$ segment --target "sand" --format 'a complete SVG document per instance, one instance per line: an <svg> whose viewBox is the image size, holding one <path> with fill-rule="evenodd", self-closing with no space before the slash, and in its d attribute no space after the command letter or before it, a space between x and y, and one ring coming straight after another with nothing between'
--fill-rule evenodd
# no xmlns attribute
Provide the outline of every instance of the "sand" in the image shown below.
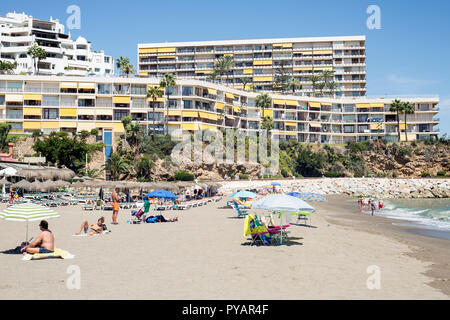
<svg viewBox="0 0 450 320"><path fill-rule="evenodd" d="M61 214L60 218L49 220L50 228L55 234L57 247L66 250L75 255L75 260L61 260L23 261L19 255L0 255L0 299L227 299L449 299L442 288L430 285L437 280L429 273L433 263L414 257L415 248L388 235L370 232L359 227L358 220L346 219L346 223L339 223L343 214L349 214L348 210L342 207L342 203L350 200L344 197L336 197L334 207L331 201L313 215L312 228L294 225L290 229L290 240L283 246L250 246L248 240L243 237L243 219L236 219L234 210L223 208L226 200L186 211L170 211L163 214L167 217L179 216L179 221L174 223L133 225L125 223L130 217L130 210L121 210L117 226L110 225L111 211L82 211L81 206L62 207L57 209ZM25 237L25 224L0 220L0 250L13 249ZM103 214L112 234L92 237L73 237L84 217L93 222ZM367 267L376 265L380 272L380 289L369 289ZM79 267L81 289L68 289L71 266ZM37 221L30 224L30 234L38 234ZM6 204L1 204L0 209L6 208Z"/></svg>

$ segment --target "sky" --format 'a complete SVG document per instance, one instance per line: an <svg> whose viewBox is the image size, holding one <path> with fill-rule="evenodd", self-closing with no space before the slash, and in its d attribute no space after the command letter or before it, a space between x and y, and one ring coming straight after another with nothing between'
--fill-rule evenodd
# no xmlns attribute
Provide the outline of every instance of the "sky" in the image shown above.
<svg viewBox="0 0 450 320"><path fill-rule="evenodd" d="M294 0L260 1L248 0L179 0L163 1L69 0L48 1L22 0L3 2L0 11L3 17L7 12L24 12L38 19L58 18L65 26L71 13L67 13L68 6L75 5L81 9L80 29L69 30L73 39L81 35L91 42L94 50L102 50L115 57L128 56L136 67L138 43L276 38L362 35L366 35L367 96L397 95L401 96L440 95L440 133L450 135L450 21L450 1L446 0L339 0L320 0L310 1ZM369 29L366 24L372 13L366 13L369 5L377 5L380 9L381 29Z"/></svg>

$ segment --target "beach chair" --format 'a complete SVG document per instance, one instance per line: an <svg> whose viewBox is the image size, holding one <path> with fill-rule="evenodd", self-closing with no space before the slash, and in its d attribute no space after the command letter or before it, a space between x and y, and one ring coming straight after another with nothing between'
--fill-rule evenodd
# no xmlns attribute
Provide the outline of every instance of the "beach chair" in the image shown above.
<svg viewBox="0 0 450 320"><path fill-rule="evenodd" d="M262 224L259 220L252 215L248 214L245 219L244 224L244 237L251 236L251 246L260 244L265 245L270 245L272 242L272 236L267 227Z"/></svg>
<svg viewBox="0 0 450 320"><path fill-rule="evenodd" d="M95 209L95 205L90 203L88 204L89 203L85 203L83 207L83 209L87 211L88 210L93 211Z"/></svg>
<svg viewBox="0 0 450 320"><path fill-rule="evenodd" d="M242 206L240 206L235 202L233 200L233 206L236 211L238 215L238 217L246 216L248 213L248 209Z"/></svg>

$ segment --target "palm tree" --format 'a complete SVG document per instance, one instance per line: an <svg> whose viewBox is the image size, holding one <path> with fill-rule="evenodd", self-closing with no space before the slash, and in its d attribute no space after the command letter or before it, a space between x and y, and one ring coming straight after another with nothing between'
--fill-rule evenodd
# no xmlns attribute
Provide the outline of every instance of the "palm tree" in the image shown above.
<svg viewBox="0 0 450 320"><path fill-rule="evenodd" d="M232 69L234 65L234 61L233 57L229 56L225 56L223 57L218 59L214 64L214 72L218 75L219 75L221 79L221 84L222 82L222 76L226 74L227 82L228 84L229 77L229 73Z"/></svg>
<svg viewBox="0 0 450 320"><path fill-rule="evenodd" d="M155 129L155 104L158 98L161 98L163 95L163 93L159 87L155 86L150 86L147 92L147 98L151 100L151 103L153 111L153 123L152 134L152 138L154 141Z"/></svg>
<svg viewBox="0 0 450 320"><path fill-rule="evenodd" d="M165 106L166 112L164 121L165 133L166 134L168 134L168 113L169 101L170 89L176 86L175 75L171 73L165 73L163 77L160 82L160 87L164 88L165 90L166 97Z"/></svg>
<svg viewBox="0 0 450 320"><path fill-rule="evenodd" d="M120 175L124 174L129 173L131 168L128 160L126 157L122 157L119 153L115 152L116 153L112 153L105 166L105 170L109 170L111 173L113 179L115 180L120 178Z"/></svg>
<svg viewBox="0 0 450 320"><path fill-rule="evenodd" d="M0 74L14 74L14 70L17 66L17 62L15 60L14 62L4 61L0 60Z"/></svg>
<svg viewBox="0 0 450 320"><path fill-rule="evenodd" d="M265 109L270 107L271 105L271 99L267 93L263 93L261 94L260 94L256 97L255 102L256 106L257 106L262 109L262 113L261 118L262 119L264 120L265 116Z"/></svg>
<svg viewBox="0 0 450 320"><path fill-rule="evenodd" d="M405 126L405 134L406 142L408 142L407 129L407 115L410 114L414 114L415 112L414 106L409 102L404 102L403 105L404 120Z"/></svg>
<svg viewBox="0 0 450 320"><path fill-rule="evenodd" d="M240 79L243 84L243 89L245 92L246 85L252 81L252 79L248 77L244 77Z"/></svg>
<svg viewBox="0 0 450 320"><path fill-rule="evenodd" d="M44 49L39 47L36 43L32 44L34 45L29 48L27 53L32 57L34 64L35 70L37 70L36 74L39 74L39 65L40 61L45 60L47 57L47 53ZM37 60L37 65L36 63Z"/></svg>
<svg viewBox="0 0 450 320"><path fill-rule="evenodd" d="M116 60L116 65L119 70L123 73L127 75L128 78L131 73L135 73L135 70L128 57L124 57L120 56L120 58Z"/></svg>
<svg viewBox="0 0 450 320"><path fill-rule="evenodd" d="M327 87L333 97L334 97L334 93L337 91L339 91L340 87L338 83L334 81L332 81L327 84Z"/></svg>
<svg viewBox="0 0 450 320"><path fill-rule="evenodd" d="M287 68L286 67L286 63L283 59L283 61L281 61L279 65L275 71L275 85L281 89L279 90L283 93L287 91L288 87L289 76L289 72Z"/></svg>
<svg viewBox="0 0 450 320"><path fill-rule="evenodd" d="M309 80L312 82L313 97L315 97L315 89L317 88L317 84L320 80L320 77L317 75L312 75Z"/></svg>
<svg viewBox="0 0 450 320"><path fill-rule="evenodd" d="M322 72L319 77L320 77L323 82L324 82L326 87L327 87L329 82L334 79L334 73L332 71L326 70L324 71L322 71Z"/></svg>
<svg viewBox="0 0 450 320"><path fill-rule="evenodd" d="M214 72L209 75L208 78L210 80L214 83L218 82L216 81L219 80L219 76L216 72L215 70Z"/></svg>
<svg viewBox="0 0 450 320"><path fill-rule="evenodd" d="M268 134L269 137L270 135L271 130L274 128L274 123L272 118L268 116L262 119L261 127L262 128L260 129L267 130Z"/></svg>
<svg viewBox="0 0 450 320"><path fill-rule="evenodd" d="M295 95L295 93L298 88L301 89L302 87L302 86L299 80L294 77L290 77L288 81L288 88L291 89L293 94Z"/></svg>
<svg viewBox="0 0 450 320"><path fill-rule="evenodd" d="M321 90L320 91L320 95L323 96L323 92L326 86L326 83L324 82L319 82L317 85L317 89Z"/></svg>
<svg viewBox="0 0 450 320"><path fill-rule="evenodd" d="M400 100L396 99L391 104L390 108L390 112L396 112L397 116L397 120L398 138L399 143L401 139L400 134L400 116L399 118L400 113L403 113L403 104Z"/></svg>

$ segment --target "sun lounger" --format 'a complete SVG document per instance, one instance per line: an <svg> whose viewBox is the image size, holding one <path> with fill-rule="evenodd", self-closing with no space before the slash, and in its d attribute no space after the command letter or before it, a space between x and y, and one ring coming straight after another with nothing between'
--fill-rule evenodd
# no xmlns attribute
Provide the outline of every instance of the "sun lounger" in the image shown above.
<svg viewBox="0 0 450 320"><path fill-rule="evenodd" d="M84 210L89 210L93 211L95 207L95 205L93 204L85 204L83 207Z"/></svg>
<svg viewBox="0 0 450 320"><path fill-rule="evenodd" d="M238 217L246 216L248 213L248 209L242 206L240 206L235 202L233 200L233 206L236 211L238 215Z"/></svg>

